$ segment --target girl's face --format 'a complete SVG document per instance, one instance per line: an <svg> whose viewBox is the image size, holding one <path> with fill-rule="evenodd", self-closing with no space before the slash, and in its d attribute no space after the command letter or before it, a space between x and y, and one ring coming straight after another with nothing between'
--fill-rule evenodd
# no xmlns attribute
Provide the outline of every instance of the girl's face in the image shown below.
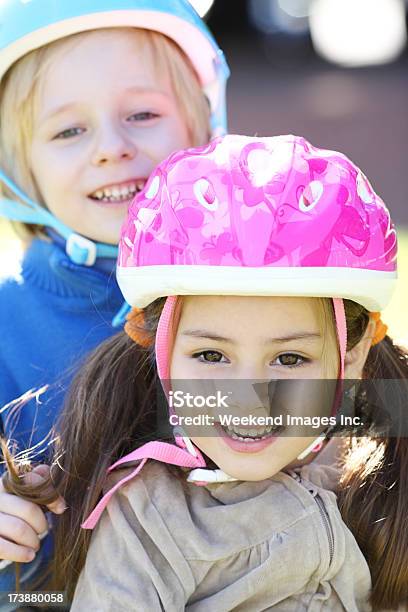
<svg viewBox="0 0 408 612"><path fill-rule="evenodd" d="M310 412L328 417L333 403L330 399L322 408L318 387L321 379L337 379L338 359L334 329L324 341L317 300L304 298L197 296L183 299L181 315L173 350L171 364L172 389L202 388L223 389L229 409L190 409L189 415L206 412L214 417L214 423L205 429L206 435L190 436L195 444L226 473L241 480L261 480L270 477L295 460L297 456L311 444L314 438L304 434L304 429L295 437L296 431L290 436L270 436L260 442L237 440L237 435L219 424L221 413L239 416L268 416L269 404L262 401L262 391L250 382L275 379L302 379L294 386L290 383L277 383L286 386L287 411L292 415L299 414L300 405L308 404ZM330 364L324 357L330 348ZM311 386L311 378L316 380L317 386ZM316 438L321 429L314 430ZM272 398L271 405L272 415L274 406Z"/></svg>
<svg viewBox="0 0 408 612"><path fill-rule="evenodd" d="M75 231L91 239L114 244L118 242L121 225L126 215L128 207L136 192L142 188L153 168L173 151L190 145L188 131L169 81L166 77L157 75L149 52L140 46L136 33L109 30L93 33L82 38L55 59L48 69L42 86L35 120L31 152L31 169L45 203L52 213Z"/></svg>

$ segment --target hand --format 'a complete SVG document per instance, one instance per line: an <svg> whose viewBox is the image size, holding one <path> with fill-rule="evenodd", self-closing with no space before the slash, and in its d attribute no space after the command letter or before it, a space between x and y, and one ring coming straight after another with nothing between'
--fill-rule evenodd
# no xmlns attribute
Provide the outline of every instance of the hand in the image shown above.
<svg viewBox="0 0 408 612"><path fill-rule="evenodd" d="M48 525L45 514L39 505L33 502L23 499L18 496L5 491L2 481L0 479L0 559L7 560L0 563L0 569L4 568L10 562L29 562L33 560L40 547L40 539L48 533ZM24 481L36 486L49 477L50 466L40 464L24 476ZM65 500L59 495L56 500L49 504L46 508L56 514L62 514L66 508ZM51 487L46 491L51 493L55 490Z"/></svg>

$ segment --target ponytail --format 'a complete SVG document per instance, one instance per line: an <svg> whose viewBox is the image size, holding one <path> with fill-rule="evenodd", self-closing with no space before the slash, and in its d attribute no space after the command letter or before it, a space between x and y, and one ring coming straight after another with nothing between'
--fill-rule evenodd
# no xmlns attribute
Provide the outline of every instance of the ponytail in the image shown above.
<svg viewBox="0 0 408 612"><path fill-rule="evenodd" d="M400 605L408 603L408 441L407 437L371 438L354 438L349 454L346 458L339 490L339 505L344 520L352 532L369 565L373 585L371 601L374 610L397 609ZM371 348L364 368L363 377L369 379L408 379L408 354L387 336L379 344ZM408 400L402 390L400 397L394 399L401 405L396 407L404 419ZM352 314L348 310L346 304L346 316Z"/></svg>
<svg viewBox="0 0 408 612"><path fill-rule="evenodd" d="M55 542L55 552L51 570L52 577L50 586L55 590L66 590L70 598L73 594L76 583L84 563L92 532L80 528L81 524L94 508L103 490L108 467L119 458L152 438L156 427L155 399L155 375L148 352L134 343L125 333L121 332L99 346L86 363L73 383L67 403L58 427L61 432L51 472L52 484L65 499L68 509L56 519ZM38 503L41 498L40 486L30 491L8 461L9 471L5 481L6 490Z"/></svg>

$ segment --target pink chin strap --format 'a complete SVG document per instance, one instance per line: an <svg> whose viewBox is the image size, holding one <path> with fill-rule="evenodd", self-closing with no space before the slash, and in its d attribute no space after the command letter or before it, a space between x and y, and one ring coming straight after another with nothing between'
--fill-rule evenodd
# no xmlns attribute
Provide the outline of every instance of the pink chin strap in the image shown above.
<svg viewBox="0 0 408 612"><path fill-rule="evenodd" d="M152 441L133 451L116 462L109 468L108 473L119 467L134 461L139 462L135 469L117 483L104 495L95 508L80 527L87 529L93 529L114 493L138 474L149 459L154 459L161 462L188 468L206 468L206 463L201 453L191 442L188 438L175 435L176 445L157 441ZM166 301L159 322L156 335L155 351L158 375L164 386L164 390L167 396L170 377L170 350L173 340L173 322L177 300L177 296L169 296ZM341 382L344 378L344 368L347 340L347 331L344 304L342 298L333 298L333 303L339 346L340 359L339 376L340 383L338 386L334 406L334 413L341 399L342 387ZM204 470L200 469L197 484L206 484L208 480L200 480L209 471L212 475L211 482L230 480L235 480L219 470Z"/></svg>
<svg viewBox="0 0 408 612"><path fill-rule="evenodd" d="M344 306L344 302L342 298L333 298L332 300L334 309L337 333L339 345L340 362L339 373L339 379L343 381L344 377L345 359L347 347L347 331L345 311Z"/></svg>
<svg viewBox="0 0 408 612"><path fill-rule="evenodd" d="M175 313L177 304L177 296L168 296L164 305L159 321L156 333L155 347L156 363L158 376L162 384L163 389L167 397L170 390L170 351L174 338ZM176 434L181 432L177 426L174 430L176 444L183 449L187 449L190 454L194 456L198 456L199 451L194 447L189 438ZM170 413L174 414L174 409L169 407Z"/></svg>
<svg viewBox="0 0 408 612"><path fill-rule="evenodd" d="M174 314L177 302L177 296L168 296L164 305L159 321L156 334L155 347L155 352L158 376L161 381L170 381L170 353L169 349L173 339L172 336L172 323L174 318Z"/></svg>
<svg viewBox="0 0 408 612"><path fill-rule="evenodd" d="M93 529L97 523L104 509L115 492L139 473L148 459L154 459L161 462L188 468L205 467L205 462L200 453L195 457L183 449L171 444L156 441L152 441L133 451L116 462L108 469L108 473L120 466L135 461L140 461L135 469L129 474L113 486L102 498L87 519L82 523L81 527L87 529Z"/></svg>

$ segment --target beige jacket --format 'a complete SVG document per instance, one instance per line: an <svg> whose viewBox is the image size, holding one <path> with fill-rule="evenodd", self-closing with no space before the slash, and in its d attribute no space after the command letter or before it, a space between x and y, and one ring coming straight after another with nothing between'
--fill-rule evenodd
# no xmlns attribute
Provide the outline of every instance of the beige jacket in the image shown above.
<svg viewBox="0 0 408 612"><path fill-rule="evenodd" d="M371 584L368 566L353 537L340 518L334 493L317 486L332 481L332 467L312 464L303 468L298 475L282 473L261 482L231 482L200 487L180 482L164 465L152 461L147 464L139 476L114 495L94 532L86 564L78 584L72 608L72 612L103 611L229 612L258 612L277 609L282 612L329 611L365 612L371 609L367 602ZM114 476L115 480L123 476L123 472Z"/></svg>

